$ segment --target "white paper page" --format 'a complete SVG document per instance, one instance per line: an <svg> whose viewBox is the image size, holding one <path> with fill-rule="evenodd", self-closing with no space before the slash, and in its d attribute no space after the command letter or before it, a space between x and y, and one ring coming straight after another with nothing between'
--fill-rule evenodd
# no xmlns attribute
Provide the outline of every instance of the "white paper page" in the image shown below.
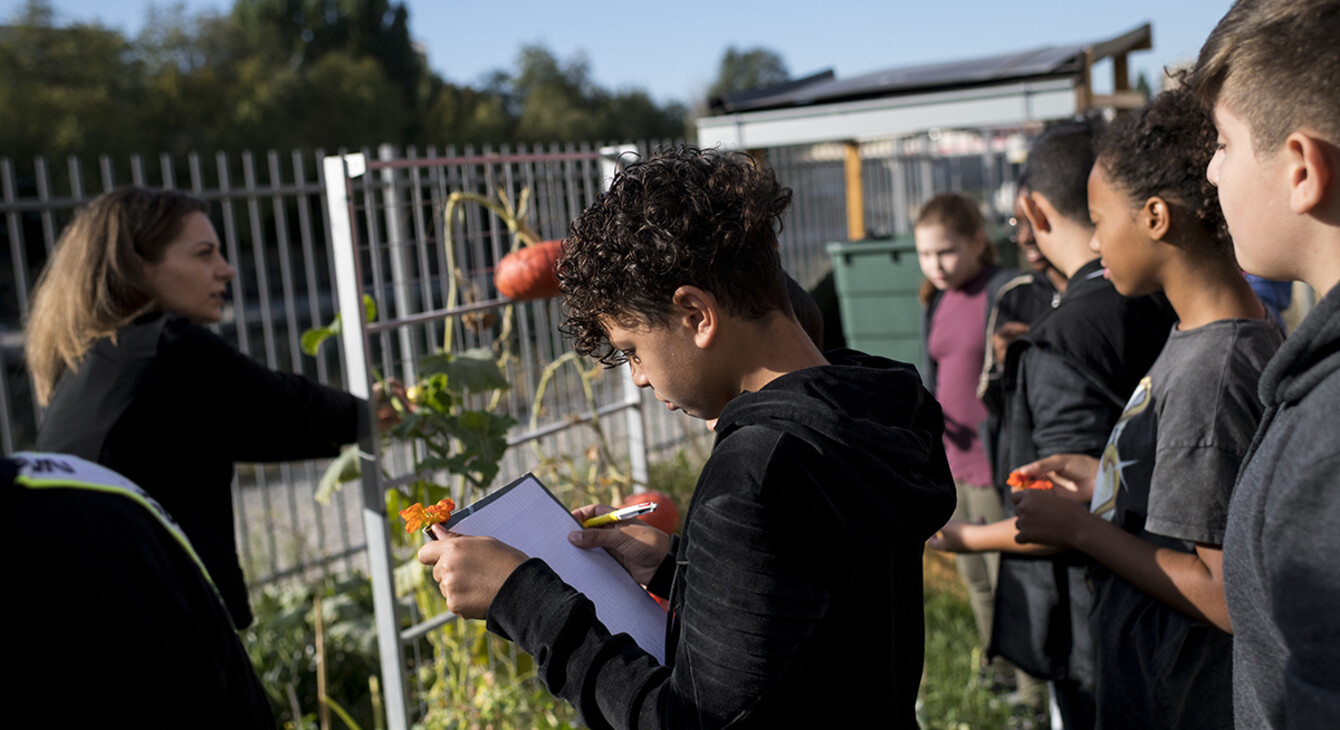
<svg viewBox="0 0 1340 730"><path fill-rule="evenodd" d="M628 633L639 646L664 664L666 613L612 556L600 549L585 550L574 546L568 541L568 533L580 528L569 512L553 498L533 476L527 475L524 480L450 527L455 533L495 537L532 557L541 558L567 583L582 593L594 603L597 616L612 634Z"/></svg>

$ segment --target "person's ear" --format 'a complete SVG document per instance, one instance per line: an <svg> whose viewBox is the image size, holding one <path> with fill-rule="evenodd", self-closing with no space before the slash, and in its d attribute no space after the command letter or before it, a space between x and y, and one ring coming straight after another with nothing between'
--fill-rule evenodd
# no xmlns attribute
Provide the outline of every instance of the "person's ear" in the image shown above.
<svg viewBox="0 0 1340 730"><path fill-rule="evenodd" d="M672 297L672 303L674 307L674 318L692 337L696 346L703 350L711 345L721 325L721 310L714 295L695 286L685 285L677 288Z"/></svg>
<svg viewBox="0 0 1340 730"><path fill-rule="evenodd" d="M1295 132L1286 138L1284 145L1290 190L1290 210L1297 214L1305 214L1313 211L1326 200L1328 188L1332 183L1335 170L1325 145L1322 141L1303 132Z"/></svg>
<svg viewBox="0 0 1340 730"><path fill-rule="evenodd" d="M1153 240L1164 241L1172 227L1171 210L1166 201L1158 196L1153 196L1146 201L1139 214L1141 223L1148 237Z"/></svg>
<svg viewBox="0 0 1340 730"><path fill-rule="evenodd" d="M1050 232L1051 228L1048 217L1040 202L1046 200L1034 192L1030 192L1021 199L1025 215L1035 233L1040 231L1044 233Z"/></svg>

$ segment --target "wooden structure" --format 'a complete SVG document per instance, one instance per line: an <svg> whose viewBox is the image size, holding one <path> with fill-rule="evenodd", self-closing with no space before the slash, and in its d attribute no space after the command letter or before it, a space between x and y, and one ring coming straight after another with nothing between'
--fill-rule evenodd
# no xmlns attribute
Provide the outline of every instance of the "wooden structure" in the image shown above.
<svg viewBox="0 0 1340 730"><path fill-rule="evenodd" d="M1103 41L1062 46L1046 46L988 57L890 69L843 80L829 71L776 86L711 100L711 115L697 121L698 143L704 147L720 146L755 150L777 146L842 143L845 147L848 236L851 241L865 238L860 142L918 134L933 129L994 129L1024 127L1102 109L1128 110L1146 103L1142 93L1130 89L1127 54L1152 48L1152 29L1149 23ZM1094 94L1091 73L1094 64L1112 58L1113 94Z"/></svg>

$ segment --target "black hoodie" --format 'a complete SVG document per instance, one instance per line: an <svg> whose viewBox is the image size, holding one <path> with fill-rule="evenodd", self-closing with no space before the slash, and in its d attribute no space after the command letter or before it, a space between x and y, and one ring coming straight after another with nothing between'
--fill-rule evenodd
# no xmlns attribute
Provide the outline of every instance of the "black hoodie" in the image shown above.
<svg viewBox="0 0 1340 730"><path fill-rule="evenodd" d="M876 722L883 727L916 728L914 709L924 647L921 558L924 542L952 513L956 499L941 441L943 425L939 407L910 366L842 350L828 353L831 365L795 371L730 401L719 418L714 452L703 470L683 530L650 588L671 585L666 667L661 667L624 636L611 637L595 618L588 600L560 581L540 560L527 561L509 578L490 609L488 626L535 656L539 673L553 693L573 703L590 727L847 727Z"/></svg>
<svg viewBox="0 0 1340 730"><path fill-rule="evenodd" d="M1340 286L1325 297L1280 348L1262 373L1258 392L1266 410L1235 487L1223 546L1225 586L1234 632L1234 710L1237 727L1266 728L1333 727L1340 716L1340 524L1340 428L1334 412L1340 401Z"/></svg>

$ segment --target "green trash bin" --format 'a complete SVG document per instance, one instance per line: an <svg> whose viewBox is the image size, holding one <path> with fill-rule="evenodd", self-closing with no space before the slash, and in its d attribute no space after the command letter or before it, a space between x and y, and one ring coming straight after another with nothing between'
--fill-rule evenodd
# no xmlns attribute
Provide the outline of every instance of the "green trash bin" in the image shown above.
<svg viewBox="0 0 1340 730"><path fill-rule="evenodd" d="M921 326L922 308L917 296L923 277L918 262L913 237L909 235L886 240L828 243L826 249L831 258L844 335L848 347L912 364L920 369L922 362Z"/></svg>

